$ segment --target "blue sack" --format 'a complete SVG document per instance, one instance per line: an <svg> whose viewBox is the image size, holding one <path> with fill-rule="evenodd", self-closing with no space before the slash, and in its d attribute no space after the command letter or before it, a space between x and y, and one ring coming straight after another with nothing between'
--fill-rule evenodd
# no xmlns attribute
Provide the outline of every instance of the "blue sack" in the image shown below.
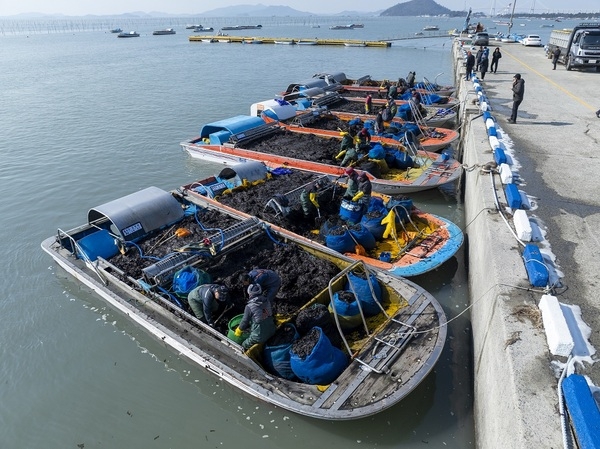
<svg viewBox="0 0 600 449"><path fill-rule="evenodd" d="M362 322L358 302L352 292L346 291L339 291L334 293L329 309L331 313L333 313L334 307L338 317L341 328L347 330L360 326ZM346 296L351 295L353 299L351 302L340 298L340 295Z"/></svg>
<svg viewBox="0 0 600 449"><path fill-rule="evenodd" d="M187 266L178 271L174 274L172 286L174 292L177 296L186 297L189 292L200 285L206 284L211 282L211 278L209 274L203 271L190 266Z"/></svg>
<svg viewBox="0 0 600 449"><path fill-rule="evenodd" d="M281 332L291 334L290 342L277 345L270 345L268 340L265 345L263 352L263 359L265 365L269 371L283 378L290 380L295 380L296 377L291 368L290 359L291 357L290 350L293 344L299 337L299 335L295 327L292 323L285 323L276 333L277 336Z"/></svg>
<svg viewBox="0 0 600 449"><path fill-rule="evenodd" d="M381 310L373 298L368 281L357 275L351 272L347 274L350 282L346 282L345 290L353 291L350 285L351 282L357 297L366 316L371 316L376 315L381 312ZM381 288L376 277L372 273L369 276L376 299L380 302L382 293Z"/></svg>
<svg viewBox="0 0 600 449"><path fill-rule="evenodd" d="M343 234L327 234L325 237L325 243L327 247L335 251L342 253L351 252L353 253L356 245L349 234L347 229ZM340 228L339 227L334 228L329 229L331 230Z"/></svg>
<svg viewBox="0 0 600 449"><path fill-rule="evenodd" d="M348 230L353 238L367 250L371 250L375 248L376 242L374 235L370 231L369 229L364 226L361 221L358 226L354 226Z"/></svg>
<svg viewBox="0 0 600 449"><path fill-rule="evenodd" d="M294 373L302 382L313 385L327 385L334 381L344 370L348 364L348 359L345 353L333 346L320 327L314 327L319 333L319 339L310 354L303 359L291 350L291 367Z"/></svg>

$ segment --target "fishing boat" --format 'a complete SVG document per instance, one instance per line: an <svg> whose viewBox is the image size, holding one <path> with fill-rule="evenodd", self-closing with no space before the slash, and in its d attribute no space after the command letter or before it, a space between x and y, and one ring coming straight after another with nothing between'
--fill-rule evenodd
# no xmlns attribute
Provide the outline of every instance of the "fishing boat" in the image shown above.
<svg viewBox="0 0 600 449"><path fill-rule="evenodd" d="M328 28L331 30L344 30L353 29L356 27L352 24L349 24L345 25L333 25Z"/></svg>
<svg viewBox="0 0 600 449"><path fill-rule="evenodd" d="M414 207L411 198L373 194L368 210L363 213L358 205L344 198L346 186L340 179L332 179L328 176L292 169L269 169L264 163L252 161L238 164L222 170L219 174L183 186L179 189L185 195L193 196L200 202L206 202L243 218L257 217L268 222L284 234L291 233L296 237L309 240L329 247L353 259L362 261L369 266L384 270L396 276L408 277L422 274L438 267L456 254L463 241L463 233L453 222ZM300 202L301 192L313 184L318 185L317 197L319 205L318 216L314 221L304 217ZM345 241L338 237L338 228L346 228ZM380 223L385 220L393 225L386 234L386 224ZM253 174L252 180L248 181L247 173ZM331 237L330 230L336 233Z"/></svg>
<svg viewBox="0 0 600 449"><path fill-rule="evenodd" d="M335 73L318 73L312 76L315 78L329 80L329 83L338 83L342 85L344 90L355 91L379 92L383 94L387 89L383 87L386 82L389 86L398 85L398 81L384 80L373 80L369 74L358 78L347 78L344 72L339 72ZM452 86L439 85L435 80L431 83L425 76L422 82L416 82L412 88L424 93L434 93L441 96L450 96L455 92L456 88Z"/></svg>
<svg viewBox="0 0 600 449"><path fill-rule="evenodd" d="M317 45L318 43L319 42L315 39L316 40L298 40L297 43L299 45Z"/></svg>
<svg viewBox="0 0 600 449"><path fill-rule="evenodd" d="M175 30L171 28L166 28L168 29L153 31L153 35L171 35L176 34L176 32Z"/></svg>
<svg viewBox="0 0 600 449"><path fill-rule="evenodd" d="M141 36L135 31L131 31L127 32L121 32L116 36L119 38L128 38L137 37Z"/></svg>
<svg viewBox="0 0 600 449"><path fill-rule="evenodd" d="M214 30L214 28L212 27L206 27L200 26L198 27L194 27L193 30L195 32L213 32Z"/></svg>
<svg viewBox="0 0 600 449"><path fill-rule="evenodd" d="M42 248L62 269L115 310L186 361L236 388L239 392L283 410L322 420L352 420L374 415L399 403L424 380L439 358L447 335L445 312L432 295L413 282L367 266L320 245L286 234L254 217L242 219L201 202L191 195L150 187L89 209L85 223L71 230L59 230L41 243ZM234 331L246 301L238 277L251 265L281 266L282 287L274 301L276 331L274 335L263 343L243 346L246 336L238 337ZM189 306L187 295L191 288L214 281L228 288L211 326L196 317Z"/></svg>
<svg viewBox="0 0 600 449"><path fill-rule="evenodd" d="M362 41L363 42L344 42L344 46L349 47L365 47L367 46L366 42Z"/></svg>
<svg viewBox="0 0 600 449"><path fill-rule="evenodd" d="M277 40L274 40L274 44L281 45L292 45L296 44L296 41L293 39L281 39Z"/></svg>
<svg viewBox="0 0 600 449"><path fill-rule="evenodd" d="M423 31L438 31L439 29L439 27L434 25L428 25L430 26L425 26L423 29Z"/></svg>
<svg viewBox="0 0 600 449"><path fill-rule="evenodd" d="M198 137L182 142L181 146L191 157L229 165L251 160L262 161L271 168L285 166L328 175L340 176L344 175L344 169L335 157L339 152L342 137L339 132L324 137L311 133L289 132L277 122L266 123L261 117L240 115L204 125ZM459 178L462 172L462 165L446 153L439 154L416 149L410 141L406 147L398 141L391 139L380 139L381 143L372 141L373 146L380 145L388 157L395 157L391 168L384 174L378 169L377 164L365 158L357 167L367 171L375 192L391 195L404 194L436 188L455 181Z"/></svg>
<svg viewBox="0 0 600 449"><path fill-rule="evenodd" d="M120 28L113 28L115 29L111 29L110 32L113 33L121 33L123 30Z"/></svg>
<svg viewBox="0 0 600 449"><path fill-rule="evenodd" d="M262 29L262 25L258 24L259 25L243 25L225 26L221 27L221 30L241 30L258 29Z"/></svg>
<svg viewBox="0 0 600 449"><path fill-rule="evenodd" d="M460 135L457 131L449 129L435 128L413 122L401 121L400 120L389 122L383 132L377 134L374 130L374 118L368 115L341 113L325 109L309 111L303 114L297 115L291 120L280 122L281 126L291 132L310 133L325 137L333 137L339 134L339 129L348 129L351 124L355 126L364 127L370 131L372 142L379 142L390 145L393 140L403 141L407 132L412 133L417 140L419 147L425 151L436 152L449 147L458 141ZM267 123L274 119L268 116L263 118Z"/></svg>

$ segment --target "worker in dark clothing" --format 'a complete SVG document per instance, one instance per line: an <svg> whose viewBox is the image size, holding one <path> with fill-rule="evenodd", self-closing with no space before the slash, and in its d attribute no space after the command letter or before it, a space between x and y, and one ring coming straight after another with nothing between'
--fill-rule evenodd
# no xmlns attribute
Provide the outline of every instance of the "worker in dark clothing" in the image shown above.
<svg viewBox="0 0 600 449"><path fill-rule="evenodd" d="M300 202L303 213L306 219L311 219L315 216L320 214L320 206L318 200L318 194L319 186L315 183L311 183L302 190L300 197Z"/></svg>
<svg viewBox="0 0 600 449"><path fill-rule="evenodd" d="M372 187L370 179L369 179L366 171L363 171L358 177L358 190L352 199L353 202L357 202L361 205L363 213L367 212L369 205L372 191Z"/></svg>
<svg viewBox="0 0 600 449"><path fill-rule="evenodd" d="M552 54L553 56L552 60L553 66L553 70L556 70L556 66L558 62L561 52L560 48L558 47L556 47Z"/></svg>
<svg viewBox="0 0 600 449"><path fill-rule="evenodd" d="M407 86L410 88L413 88L415 83L416 73L417 72L411 71L410 71L406 79Z"/></svg>
<svg viewBox="0 0 600 449"><path fill-rule="evenodd" d="M347 187L344 195L344 199L348 200L352 200L352 199L358 192L358 174L351 166L344 171L347 177Z"/></svg>
<svg viewBox="0 0 600 449"><path fill-rule="evenodd" d="M398 93L398 87L395 85L391 85L389 89L389 90L388 98L395 100L397 99Z"/></svg>
<svg viewBox="0 0 600 449"><path fill-rule="evenodd" d="M499 60L502 56L499 46L498 48L497 46L492 54L492 56L490 68L490 72L494 73L494 75L497 71L498 65Z"/></svg>
<svg viewBox="0 0 600 449"><path fill-rule="evenodd" d="M466 80L470 80L472 75L473 70L475 65L475 57L470 50L467 52L466 63Z"/></svg>
<svg viewBox="0 0 600 449"><path fill-rule="evenodd" d="M475 67L475 71L479 71L480 64L484 49L482 45L477 52L475 56L475 60L476 64Z"/></svg>
<svg viewBox="0 0 600 449"><path fill-rule="evenodd" d="M519 106L523 100L524 94L524 81L519 73L514 75L512 88L513 94L513 103L511 116L508 120L509 124L510 123L516 124L517 113Z"/></svg>
<svg viewBox="0 0 600 449"><path fill-rule="evenodd" d="M479 66L482 80L485 78L485 74L487 73L489 65L489 60L487 54L484 52L482 55Z"/></svg>
<svg viewBox="0 0 600 449"><path fill-rule="evenodd" d="M281 287L281 278L279 274L272 270L268 269L254 268L247 274L242 275L241 281L244 288L246 288L251 284L259 284L261 287L263 292L272 305Z"/></svg>
<svg viewBox="0 0 600 449"><path fill-rule="evenodd" d="M377 113L375 120L375 124L374 127L376 134L380 134L384 132L385 127L381 108Z"/></svg>
<svg viewBox="0 0 600 449"><path fill-rule="evenodd" d="M340 146L340 151L335 157L336 160L343 159L339 166L346 166L358 160L357 152L355 146L355 139L350 132L341 131L342 138Z"/></svg>
<svg viewBox="0 0 600 449"><path fill-rule="evenodd" d="M249 299L245 307L242 319L234 332L236 337L242 337L243 333L249 331L250 335L246 339L242 341L241 346L245 349L249 349L252 345L265 342L276 333L276 327L273 315L273 309L269 300L268 300L259 284L250 284L247 289Z"/></svg>
<svg viewBox="0 0 600 449"><path fill-rule="evenodd" d="M369 146L370 144L371 139L371 135L367 128L362 128L360 132L357 134L356 147L359 150L365 146Z"/></svg>
<svg viewBox="0 0 600 449"><path fill-rule="evenodd" d="M229 290L226 286L218 284L204 284L191 290L188 296L188 303L194 314L197 318L205 322L212 327L215 325L214 318L219 309L225 310L230 304Z"/></svg>

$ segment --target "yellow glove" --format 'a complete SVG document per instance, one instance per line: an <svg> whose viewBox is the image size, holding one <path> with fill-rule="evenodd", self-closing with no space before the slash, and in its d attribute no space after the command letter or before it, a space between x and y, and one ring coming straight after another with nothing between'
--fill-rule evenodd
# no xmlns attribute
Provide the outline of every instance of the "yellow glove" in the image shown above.
<svg viewBox="0 0 600 449"><path fill-rule="evenodd" d="M318 209L320 207L318 202L317 199L317 194L313 192L312 191L309 195L309 199L314 206Z"/></svg>
<svg viewBox="0 0 600 449"><path fill-rule="evenodd" d="M237 337L241 337L243 334L243 332L240 327L237 327L234 332L234 335Z"/></svg>
<svg viewBox="0 0 600 449"><path fill-rule="evenodd" d="M357 201L364 196L364 192L360 191L352 198L352 201L355 202Z"/></svg>
<svg viewBox="0 0 600 449"><path fill-rule="evenodd" d="M344 156L347 151L345 150L343 150L339 152L335 157L335 159L340 159Z"/></svg>

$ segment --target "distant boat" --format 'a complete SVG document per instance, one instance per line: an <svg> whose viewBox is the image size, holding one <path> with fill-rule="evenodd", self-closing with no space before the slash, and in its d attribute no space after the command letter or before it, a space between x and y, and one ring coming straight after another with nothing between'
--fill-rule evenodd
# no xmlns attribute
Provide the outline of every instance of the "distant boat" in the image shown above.
<svg viewBox="0 0 600 449"><path fill-rule="evenodd" d="M196 27L192 30L195 32L210 32L214 31L214 28L212 27Z"/></svg>
<svg viewBox="0 0 600 449"><path fill-rule="evenodd" d="M153 35L169 35L176 34L176 32L174 29L170 28L166 29L153 31Z"/></svg>
<svg viewBox="0 0 600 449"><path fill-rule="evenodd" d="M199 24L192 24L190 25L186 25L186 29L191 29L199 28L203 27Z"/></svg>
<svg viewBox="0 0 600 449"><path fill-rule="evenodd" d="M244 44L262 44L263 42L262 40L254 38L250 39L243 39L242 42Z"/></svg>
<svg viewBox="0 0 600 449"><path fill-rule="evenodd" d="M345 41L344 46L349 47L366 47L366 43L364 42L346 42Z"/></svg>
<svg viewBox="0 0 600 449"><path fill-rule="evenodd" d="M111 29L110 32L113 33L121 33L123 30L120 28L113 28L115 29Z"/></svg>
<svg viewBox="0 0 600 449"><path fill-rule="evenodd" d="M117 35L118 38L124 38L139 37L139 33L138 33L135 31L131 31L129 32L122 32Z"/></svg>
<svg viewBox="0 0 600 449"><path fill-rule="evenodd" d="M274 40L274 44L283 45L293 45L296 43L293 39L291 40Z"/></svg>
<svg viewBox="0 0 600 449"><path fill-rule="evenodd" d="M313 25L312 28L320 28L320 25L316 24L317 25Z"/></svg>
<svg viewBox="0 0 600 449"><path fill-rule="evenodd" d="M541 27L554 27L554 24L543 24L541 25L539 26Z"/></svg>
<svg viewBox="0 0 600 449"><path fill-rule="evenodd" d="M355 28L353 24L349 24L347 25L333 25L329 27L329 29L334 30L340 30L351 29Z"/></svg>
<svg viewBox="0 0 600 449"><path fill-rule="evenodd" d="M229 26L225 26L220 29L224 30L241 30L254 29L258 29L262 28L262 25L258 24L260 25L241 25Z"/></svg>
<svg viewBox="0 0 600 449"><path fill-rule="evenodd" d="M431 26L425 26L423 29L423 31L435 31L439 30L439 27L434 25L429 25Z"/></svg>
<svg viewBox="0 0 600 449"><path fill-rule="evenodd" d="M316 39L315 40L311 40L307 41L300 40L296 43L299 45L317 45L318 43Z"/></svg>

